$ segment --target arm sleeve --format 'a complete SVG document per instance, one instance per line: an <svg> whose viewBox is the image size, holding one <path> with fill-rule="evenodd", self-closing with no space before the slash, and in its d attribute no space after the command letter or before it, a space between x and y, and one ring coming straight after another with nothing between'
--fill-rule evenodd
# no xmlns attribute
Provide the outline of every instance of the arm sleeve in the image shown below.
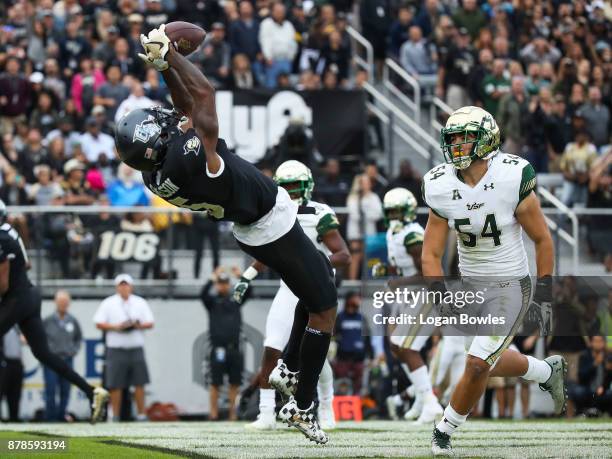
<svg viewBox="0 0 612 459"><path fill-rule="evenodd" d="M524 199L535 189L536 185L536 174L534 168L530 163L524 166L522 172L521 183L520 183L518 203L520 203Z"/></svg>
<svg viewBox="0 0 612 459"><path fill-rule="evenodd" d="M101 303L96 312L94 315L93 320L95 324L106 323L108 320L108 318L106 310L106 300Z"/></svg>
<svg viewBox="0 0 612 459"><path fill-rule="evenodd" d="M330 231L341 228L337 216L331 210L330 213L324 214L317 224L316 229L318 237L321 238Z"/></svg>
<svg viewBox="0 0 612 459"><path fill-rule="evenodd" d="M423 234L415 232L411 232L405 236L403 243L405 248L408 249L415 245L424 243L423 242L424 238L423 239Z"/></svg>

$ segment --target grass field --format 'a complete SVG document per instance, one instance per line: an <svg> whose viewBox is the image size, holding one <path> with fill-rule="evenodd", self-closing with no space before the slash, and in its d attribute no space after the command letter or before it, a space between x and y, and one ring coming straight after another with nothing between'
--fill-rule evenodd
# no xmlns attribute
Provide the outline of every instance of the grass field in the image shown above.
<svg viewBox="0 0 612 459"><path fill-rule="evenodd" d="M411 457L429 457L429 443L432 427L415 427L406 422L366 421L361 423L343 422L339 428L330 432L330 442L324 446L314 445L296 431L282 427L273 432L254 433L244 430L244 423L202 422L104 424L93 426L86 424L5 424L0 427L0 445L5 439L42 440L56 437L68 437L69 446L68 453L62 454L39 453L35 456L87 458L111 457L152 458L175 457L218 458L275 458L312 457L334 458ZM573 421L469 421L454 438L453 445L458 456L471 457L555 458L562 457L612 457L612 419ZM7 454L5 449L0 454L2 458L23 458L25 453Z"/></svg>

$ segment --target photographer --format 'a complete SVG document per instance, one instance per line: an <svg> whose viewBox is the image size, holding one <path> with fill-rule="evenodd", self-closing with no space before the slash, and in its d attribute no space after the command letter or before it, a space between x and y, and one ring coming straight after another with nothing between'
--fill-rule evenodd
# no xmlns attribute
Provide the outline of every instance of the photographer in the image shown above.
<svg viewBox="0 0 612 459"><path fill-rule="evenodd" d="M137 420L146 420L145 409L145 398L144 385L150 381L144 354L144 330L153 328L154 322L153 314L146 300L139 296L132 294L133 288L133 278L127 274L120 274L115 278L116 294L104 299L93 317L97 328L105 332L106 360L105 385L110 391L113 420L118 420L121 404L122 390L134 386L134 396L137 407Z"/></svg>
<svg viewBox="0 0 612 459"><path fill-rule="evenodd" d="M311 129L306 126L301 118L291 118L289 124L283 135L280 139L277 148L278 153L275 163L280 164L288 160L297 160L303 163L311 169L316 169L318 161L316 157L314 141Z"/></svg>

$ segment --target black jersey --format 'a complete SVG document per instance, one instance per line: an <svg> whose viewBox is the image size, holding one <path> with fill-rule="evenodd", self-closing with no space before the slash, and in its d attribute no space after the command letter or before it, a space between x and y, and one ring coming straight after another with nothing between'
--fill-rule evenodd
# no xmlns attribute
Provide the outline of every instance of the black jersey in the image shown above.
<svg viewBox="0 0 612 459"><path fill-rule="evenodd" d="M27 275L27 271L29 268L29 263L25 247L22 240L16 230L9 223L5 223L0 226L0 263L9 260L10 264L9 281L9 287L6 295L16 292L19 288L27 287L32 285Z"/></svg>
<svg viewBox="0 0 612 459"><path fill-rule="evenodd" d="M222 172L215 176L207 173L206 158L201 140L192 128L169 142L165 159L160 169L150 172L143 172L144 183L152 192L178 207L188 208L195 211L206 211L213 219L232 221L244 225L253 223L269 212L276 204L277 186L273 180L266 176L251 164L229 151L223 138L218 140L216 150L224 163Z"/></svg>

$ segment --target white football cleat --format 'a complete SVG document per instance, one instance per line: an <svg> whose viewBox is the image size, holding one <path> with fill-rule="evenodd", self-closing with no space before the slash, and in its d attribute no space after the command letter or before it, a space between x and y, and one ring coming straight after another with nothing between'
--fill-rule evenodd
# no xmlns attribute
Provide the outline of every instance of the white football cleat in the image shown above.
<svg viewBox="0 0 612 459"><path fill-rule="evenodd" d="M328 438L326 434L321 428L315 416L314 403L313 401L308 409L300 410L293 396L290 396L288 403L283 406L279 413L279 417L290 426L295 427L299 430L311 441L313 441L319 444L324 444L328 442Z"/></svg>
<svg viewBox="0 0 612 459"><path fill-rule="evenodd" d="M432 395L426 395L427 400L424 404L421 414L415 422L415 424L419 425L428 424L439 421L443 416L444 412L437 399Z"/></svg>
<svg viewBox="0 0 612 459"><path fill-rule="evenodd" d="M433 456L438 457L454 457L454 452L451 445L451 437L447 434L442 432L434 427L431 444L432 452Z"/></svg>
<svg viewBox="0 0 612 459"><path fill-rule="evenodd" d="M274 415L270 416L269 414L264 414L260 413L255 421L252 422L245 425L245 429L250 430L256 430L260 431L271 430L276 430L276 416Z"/></svg>
<svg viewBox="0 0 612 459"><path fill-rule="evenodd" d="M336 428L336 424L335 415L333 410L333 406L330 404L321 404L320 402L318 410L318 419L320 425L323 430L331 430Z"/></svg>
<svg viewBox="0 0 612 459"><path fill-rule="evenodd" d="M415 396L415 398L413 403L409 410L404 414L404 420L415 420L420 416L423 409L424 403L424 396L420 394Z"/></svg>
<svg viewBox="0 0 612 459"><path fill-rule="evenodd" d="M297 386L299 373L290 371L282 359L278 359L277 364L270 374L268 382L272 387L278 391L285 400L294 395Z"/></svg>

